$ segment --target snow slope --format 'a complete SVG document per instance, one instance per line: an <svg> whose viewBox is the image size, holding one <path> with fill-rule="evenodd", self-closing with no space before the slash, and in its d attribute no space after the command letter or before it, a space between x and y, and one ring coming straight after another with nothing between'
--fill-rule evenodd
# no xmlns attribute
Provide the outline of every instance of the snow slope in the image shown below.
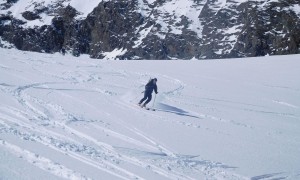
<svg viewBox="0 0 300 180"><path fill-rule="evenodd" d="M224 179L300 179L300 82L300 66L299 55L227 60L205 61L105 61L93 60L83 56L76 58L54 54L41 54L4 49L0 49L1 58L0 69L0 179L74 179ZM150 77L158 77L158 93L154 106L158 111L148 111L140 108L135 105L142 96L144 85Z"/></svg>

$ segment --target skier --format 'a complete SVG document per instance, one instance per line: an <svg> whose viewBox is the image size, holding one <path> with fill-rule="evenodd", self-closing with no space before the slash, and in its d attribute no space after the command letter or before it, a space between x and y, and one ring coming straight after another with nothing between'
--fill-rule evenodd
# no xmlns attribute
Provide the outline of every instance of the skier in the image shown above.
<svg viewBox="0 0 300 180"><path fill-rule="evenodd" d="M142 107L146 107L146 105L150 102L152 98L152 95L153 89L157 95L158 91L157 93L157 87L156 82L157 84L157 78L153 78L155 79L150 79L148 83L147 83L145 87L144 96L140 101L138 104ZM141 103L146 100L147 101L143 104Z"/></svg>

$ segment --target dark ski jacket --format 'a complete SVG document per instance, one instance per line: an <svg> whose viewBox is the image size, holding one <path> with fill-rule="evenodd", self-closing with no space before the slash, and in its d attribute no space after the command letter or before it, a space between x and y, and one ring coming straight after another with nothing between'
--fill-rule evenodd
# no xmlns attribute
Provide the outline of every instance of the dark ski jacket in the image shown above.
<svg viewBox="0 0 300 180"><path fill-rule="evenodd" d="M154 90L157 95L157 85L153 83L155 82L152 82L155 80L152 79L146 84L145 89L145 94L152 94L153 90Z"/></svg>

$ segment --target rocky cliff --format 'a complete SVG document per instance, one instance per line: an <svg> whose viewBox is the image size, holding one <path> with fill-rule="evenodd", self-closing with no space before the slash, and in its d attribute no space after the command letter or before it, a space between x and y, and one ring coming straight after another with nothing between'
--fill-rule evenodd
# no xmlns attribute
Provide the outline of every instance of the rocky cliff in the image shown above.
<svg viewBox="0 0 300 180"><path fill-rule="evenodd" d="M193 59L229 58L273 55L279 55L300 53L300 0L294 0L163 0L100 0L82 1L80 5L80 0L36 0L32 1L26 0L0 0L0 41L10 43L20 50L43 52L50 53L59 52L63 50L77 56L81 54L89 54L92 58L127 59Z"/></svg>

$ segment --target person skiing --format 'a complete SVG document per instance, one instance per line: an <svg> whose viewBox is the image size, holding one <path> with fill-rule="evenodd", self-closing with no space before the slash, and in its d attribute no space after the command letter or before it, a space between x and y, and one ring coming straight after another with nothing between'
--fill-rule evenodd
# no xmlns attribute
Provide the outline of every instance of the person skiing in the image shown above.
<svg viewBox="0 0 300 180"><path fill-rule="evenodd" d="M157 78L153 78L155 79L150 79L148 83L145 86L144 96L140 101L138 104L142 107L146 107L146 105L150 102L152 98L152 95L153 89L157 95L158 91L157 93ZM146 100L146 101L143 105L142 103Z"/></svg>

